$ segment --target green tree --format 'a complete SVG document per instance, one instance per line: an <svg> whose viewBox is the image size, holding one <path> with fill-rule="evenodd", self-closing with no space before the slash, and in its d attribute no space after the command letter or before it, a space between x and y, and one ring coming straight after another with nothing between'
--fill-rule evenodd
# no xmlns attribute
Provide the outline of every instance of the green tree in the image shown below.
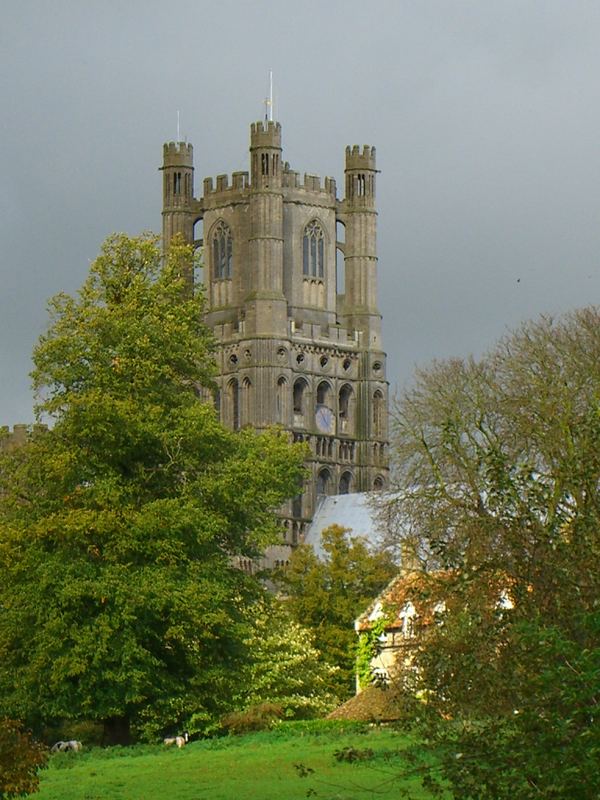
<svg viewBox="0 0 600 800"><path fill-rule="evenodd" d="M287 605L294 619L313 633L315 645L325 661L340 668L331 678L330 685L340 699L345 699L353 693L355 686L355 668L356 636L353 624L355 619L385 586L397 570L387 554L378 552L371 552L362 537L349 537L350 530L334 524L322 532L323 560L317 557L312 548L302 545L293 553L288 567L279 576L280 587L287 597Z"/></svg>
<svg viewBox="0 0 600 800"><path fill-rule="evenodd" d="M244 656L244 606L257 596L257 584L232 566L232 555L255 557L278 532L273 509L295 491L302 472L302 453L276 434L232 433L220 426L212 406L197 398L210 390L213 370L210 335L202 322L203 298L200 288L190 288L192 249L176 243L164 261L154 236L130 239L122 235L108 238L77 297L60 294L50 302L51 322L34 351L34 385L39 399L38 412L53 423L48 431L38 431L27 445L3 456L0 466L0 566L4 577L0 592L0 710L36 725L51 720L89 718L103 721L108 741L128 741L131 726L148 738L165 727L186 723L198 727L228 706Z"/></svg>
<svg viewBox="0 0 600 800"><path fill-rule="evenodd" d="M482 360L441 362L418 374L415 387L407 391L396 408L394 439L399 474L395 532L441 577L432 595L445 600L446 610L436 625L423 623L415 650L414 667L404 678L427 703L415 702L412 713L427 736L445 749L444 773L458 796L466 798L597 798L600 794L600 777L596 767L600 753L600 568L600 311L590 307L556 320L545 317L507 337Z"/></svg>
<svg viewBox="0 0 600 800"><path fill-rule="evenodd" d="M336 698L329 687L337 672L337 668L324 663L319 652L314 646L312 632L294 620L286 606L275 598L265 597L252 608L253 624L252 634L246 642L251 656L242 690L236 699L238 707L246 709L266 703L280 705L286 718L312 718L330 711L336 705Z"/></svg>
<svg viewBox="0 0 600 800"><path fill-rule="evenodd" d="M16 721L8 719L0 719L0 800L25 796L37 792L39 784L39 770L46 766L47 759L47 753L41 745L33 740L30 734L22 730L22 726Z"/></svg>

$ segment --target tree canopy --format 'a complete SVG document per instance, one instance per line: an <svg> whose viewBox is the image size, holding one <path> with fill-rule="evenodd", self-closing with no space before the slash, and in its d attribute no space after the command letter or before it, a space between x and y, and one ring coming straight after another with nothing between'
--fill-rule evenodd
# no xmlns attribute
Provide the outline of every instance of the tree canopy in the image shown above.
<svg viewBox="0 0 600 800"><path fill-rule="evenodd" d="M284 716L288 718L303 719L315 717L332 710L336 703L336 698L330 687L338 668L324 662L320 653L314 645L312 633L294 619L284 604L272 596L266 596L252 607L252 633L247 643L251 654L244 681L240 684L236 705L241 709L250 709L265 703L279 705Z"/></svg>
<svg viewBox="0 0 600 800"><path fill-rule="evenodd" d="M242 662L247 629L243 607L258 593L257 583L232 566L232 555L255 556L278 534L274 508L298 490L303 452L276 433L229 432L220 425L212 405L198 399L210 392L213 369L211 336L202 321L203 297L201 287L190 288L192 248L175 243L164 260L155 237L109 237L77 296L58 295L50 303L51 323L34 350L34 380L40 417L51 422L49 430L36 432L27 445L3 455L0 464L0 567L4 576L0 592L0 711L37 725L49 720L89 718L103 721L110 740L128 740L130 725L147 737L184 722L195 728L227 707Z"/></svg>
<svg viewBox="0 0 600 800"><path fill-rule="evenodd" d="M386 553L372 552L362 538L350 536L351 531L337 525L333 525L322 532L323 559L319 559L312 548L302 544L292 554L288 568L279 575L279 583L287 599L287 605L295 620L313 633L315 644L325 661L339 668L330 678L330 686L341 699L345 699L355 691L356 636L353 623L358 616L388 582L397 569Z"/></svg>
<svg viewBox="0 0 600 800"><path fill-rule="evenodd" d="M413 549L434 575L438 572L446 610L437 624L423 624L414 651L414 660L404 679L421 699L411 710L430 738L446 748L445 773L457 795L466 798L596 798L599 794L600 719L598 714L600 654L600 310L588 307L559 319L545 318L523 326L480 360L441 362L419 372L415 386L406 392L394 410L394 446L398 475L395 536Z"/></svg>

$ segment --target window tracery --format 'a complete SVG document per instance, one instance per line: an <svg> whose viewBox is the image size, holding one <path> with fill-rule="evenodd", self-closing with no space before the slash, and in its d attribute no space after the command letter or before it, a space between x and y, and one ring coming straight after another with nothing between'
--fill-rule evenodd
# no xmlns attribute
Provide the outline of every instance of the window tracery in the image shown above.
<svg viewBox="0 0 600 800"><path fill-rule="evenodd" d="M214 278L218 280L231 279L232 275L232 237L230 227L223 221L219 221L216 225L213 234L212 245L213 243L213 272Z"/></svg>
<svg viewBox="0 0 600 800"><path fill-rule="evenodd" d="M304 231L303 242L303 275L308 277L323 278L325 270L325 259L324 236L323 230L317 220L312 220L306 227Z"/></svg>

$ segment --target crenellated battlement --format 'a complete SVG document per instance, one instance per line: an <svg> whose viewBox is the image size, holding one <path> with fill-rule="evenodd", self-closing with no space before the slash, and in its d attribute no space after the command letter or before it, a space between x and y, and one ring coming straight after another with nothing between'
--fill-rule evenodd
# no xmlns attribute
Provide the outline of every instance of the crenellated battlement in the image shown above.
<svg viewBox="0 0 600 800"><path fill-rule="evenodd" d="M345 151L346 161L346 170L376 170L376 147L368 145L363 145L362 149L358 144L351 147L347 146Z"/></svg>
<svg viewBox="0 0 600 800"><path fill-rule="evenodd" d="M193 163L193 145L183 142L175 142L171 141L163 145L163 161L164 167L173 167L177 166L184 167L192 167Z"/></svg>
<svg viewBox="0 0 600 800"><path fill-rule="evenodd" d="M334 178L328 176L324 178L323 183L320 176L308 173L301 177L300 173L289 169L282 173L282 186L285 188L302 190L308 192L321 193L335 198L337 189L336 182ZM228 192L243 192L251 189L250 179L248 171L236 171L230 176L226 174L217 175L216 178L210 177L205 178L203 182L203 194L204 198L217 194Z"/></svg>
<svg viewBox="0 0 600 800"><path fill-rule="evenodd" d="M321 184L321 177L317 175L305 173L302 183L299 172L290 169L286 161L282 177L282 185L286 188L297 189L312 192L321 192L335 197L336 193L336 180L330 177L325 177L323 187Z"/></svg>
<svg viewBox="0 0 600 800"><path fill-rule="evenodd" d="M265 147L281 149L281 127L280 123L272 121L260 121L251 124L251 140L250 149L261 148Z"/></svg>
<svg viewBox="0 0 600 800"><path fill-rule="evenodd" d="M228 174L223 174L217 175L215 180L211 177L205 178L203 182L203 196L206 198L211 195L227 192L237 192L249 190L250 186L249 173L246 171L237 171L231 174L231 184Z"/></svg>
<svg viewBox="0 0 600 800"><path fill-rule="evenodd" d="M12 450L25 444L33 434L48 430L47 426L43 424L16 424L11 428L8 426L0 426L0 450Z"/></svg>

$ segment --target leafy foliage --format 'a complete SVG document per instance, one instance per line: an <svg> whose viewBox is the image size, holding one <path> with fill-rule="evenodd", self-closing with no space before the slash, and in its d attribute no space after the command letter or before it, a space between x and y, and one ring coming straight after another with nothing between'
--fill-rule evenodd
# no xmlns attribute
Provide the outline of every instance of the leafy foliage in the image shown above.
<svg viewBox="0 0 600 800"><path fill-rule="evenodd" d="M590 307L557 320L545 319L524 326L480 361L440 363L419 374L415 388L407 392L396 409L395 446L400 477L396 519L406 543L444 579L436 591L445 598L446 610L441 625L423 625L415 652L415 670L405 677L426 704L417 702L411 712L429 738L446 746L445 772L458 796L469 798L596 798L600 792L598 773L592 766L600 754L599 690L600 658L600 570L600 312Z"/></svg>
<svg viewBox="0 0 600 800"><path fill-rule="evenodd" d="M294 620L286 607L273 598L265 598L252 608L253 621L252 634L246 642L250 660L242 685L243 689L236 698L236 703L246 709L264 708L265 703L279 706L286 718L304 719L321 715L331 710L336 705L336 698L329 688L330 682L336 678L337 668L323 662L313 643L313 637L309 631Z"/></svg>
<svg viewBox="0 0 600 800"><path fill-rule="evenodd" d="M202 290L190 288L191 248L173 245L165 261L153 237L130 239L121 235L107 240L77 298L61 295L51 300L51 326L34 350L34 383L39 399L38 411L55 421L50 431L36 433L28 445L3 456L0 466L0 565L5 577L0 592L0 709L37 724L62 719L102 719L109 737L127 741L131 724L146 737L156 736L167 725L180 725L194 714L198 726L226 710L245 657L246 620L242 609L260 593L257 584L232 566L232 555L255 556L278 532L273 509L295 490L301 474L301 453L276 434L232 433L221 427L210 404L199 402L198 395L209 392L213 370L210 335L202 322Z"/></svg>
<svg viewBox="0 0 600 800"><path fill-rule="evenodd" d="M40 744L34 741L29 733L23 732L21 725L16 721L4 718L0 722L0 799L6 799L24 796L36 792L39 785L39 770L45 766L47 761L47 754Z"/></svg>
<svg viewBox="0 0 600 800"><path fill-rule="evenodd" d="M339 667L338 673L330 678L330 688L343 700L354 692L356 640L353 624L354 620L384 587L397 570L388 556L382 553L371 553L363 539L350 537L347 529L334 525L322 533L322 546L326 557L321 561L309 546L300 546L292 555L289 566L279 577L280 585L288 598L287 604L293 617L313 633L315 645L326 662Z"/></svg>

